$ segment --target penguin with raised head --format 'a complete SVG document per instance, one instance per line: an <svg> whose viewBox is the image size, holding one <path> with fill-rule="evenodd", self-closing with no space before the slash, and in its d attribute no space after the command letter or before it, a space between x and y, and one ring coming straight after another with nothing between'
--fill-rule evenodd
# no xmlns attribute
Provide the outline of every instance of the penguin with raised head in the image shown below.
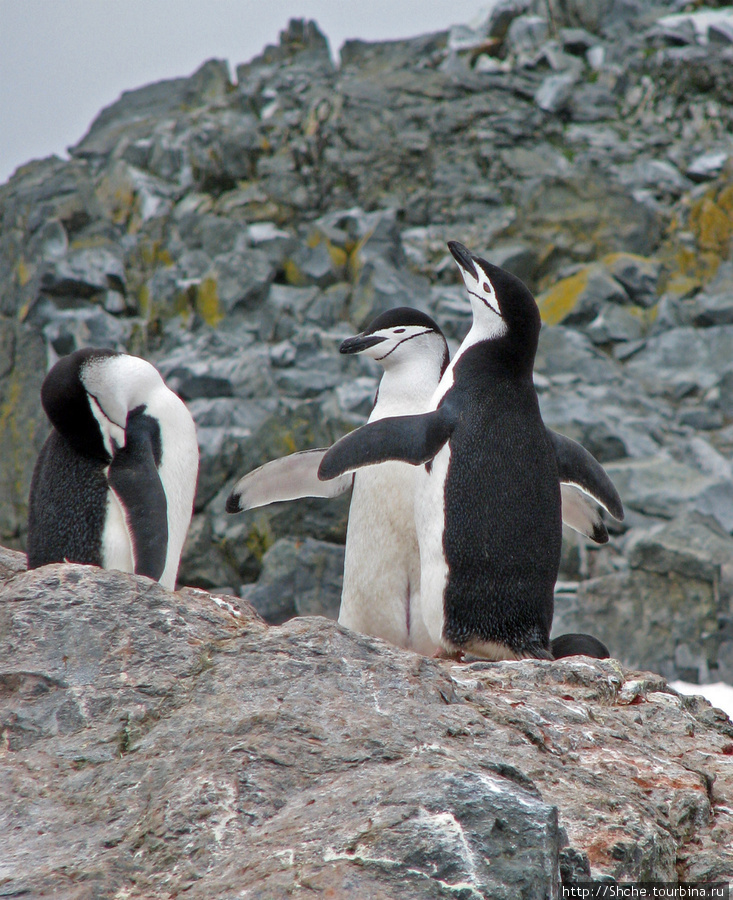
<svg viewBox="0 0 733 900"><path fill-rule="evenodd" d="M316 472L327 449L320 448L295 453L265 464L238 480L227 501L227 512L235 513L278 502L309 497L334 497L355 486L349 514L343 591L339 622L351 628L430 655L439 648L424 629L419 603L419 556L410 491L418 472L408 464L390 463L358 473L355 480L351 471L329 481L320 481ZM437 324L429 316L409 308L396 308L378 317L360 334L341 343L341 353L362 353L378 361L384 371L369 421L426 410L448 361L447 344ZM563 521L600 544L608 540L608 534L598 509L582 492L564 483L561 487ZM588 467L598 464L581 447Z"/></svg>
<svg viewBox="0 0 733 900"><path fill-rule="evenodd" d="M425 414L380 419L352 432L330 448L321 461L318 476L325 480L387 460L402 460L417 467L415 514L421 561L421 609L430 638L450 654L470 654L489 659L552 658L549 638L561 544L561 482L571 484L592 497L618 519L624 516L619 496L602 467L575 442L549 431L543 424L532 376L541 322L535 299L521 280L471 253L455 240L448 245L462 273L472 306L474 323L443 376Z"/></svg>
<svg viewBox="0 0 733 900"><path fill-rule="evenodd" d="M194 421L182 400L167 387L155 367L143 359L111 350L84 348L60 359L50 370L41 388L41 402L53 428L41 451L35 467L30 490L27 548L29 569L57 562L84 563L148 576L173 590L193 507L199 459Z"/></svg>
<svg viewBox="0 0 733 900"><path fill-rule="evenodd" d="M268 463L239 480L227 501L227 511L237 512L275 502L309 496L333 497L353 487L346 538L343 586L339 622L350 628L428 655L437 649L422 623L419 598L420 564L413 508L416 469L397 461L353 475L349 473L328 483L318 479L317 471L326 449L303 451ZM368 355L384 368L369 421L425 410L449 360L447 343L437 324L426 314L404 306L381 314L361 333L342 342L340 353Z"/></svg>

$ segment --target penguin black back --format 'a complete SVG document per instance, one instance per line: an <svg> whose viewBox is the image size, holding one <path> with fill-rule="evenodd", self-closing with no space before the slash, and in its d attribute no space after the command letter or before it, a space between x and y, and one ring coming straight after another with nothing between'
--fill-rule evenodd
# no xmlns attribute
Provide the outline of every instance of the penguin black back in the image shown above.
<svg viewBox="0 0 733 900"><path fill-rule="evenodd" d="M102 537L106 516L106 502L108 485L105 473L106 461L80 454L59 431L53 430L44 445L35 466L30 491L27 548L28 568L33 569L50 563L66 561L94 565L102 565Z"/></svg>
<svg viewBox="0 0 733 900"><path fill-rule="evenodd" d="M488 355L483 344L470 349L454 368L455 383L446 401L460 405L458 420L450 440L450 456L444 490L445 525L442 543L450 573L445 590L445 637L460 648L475 636L488 642L504 644L520 655L545 656L553 612L553 589L559 563L561 543L561 506L558 473L531 380L519 372L513 377L500 367L505 353L509 351L512 370L521 363L506 339L501 349Z"/></svg>

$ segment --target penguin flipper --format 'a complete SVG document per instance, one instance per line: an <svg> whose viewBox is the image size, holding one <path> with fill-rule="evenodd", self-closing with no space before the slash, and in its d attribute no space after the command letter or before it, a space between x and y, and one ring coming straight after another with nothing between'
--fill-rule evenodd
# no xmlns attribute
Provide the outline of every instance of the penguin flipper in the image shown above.
<svg viewBox="0 0 733 900"><path fill-rule="evenodd" d="M599 544L605 543L610 539L599 508L582 491L571 484L561 483L561 502L563 523Z"/></svg>
<svg viewBox="0 0 733 900"><path fill-rule="evenodd" d="M132 540L135 573L159 580L165 569L168 545L167 499L158 471L155 458L156 439L159 447L159 427L156 420L140 411L134 409L128 416L126 430L126 444L115 455L108 469L108 482L121 504Z"/></svg>
<svg viewBox="0 0 733 900"><path fill-rule="evenodd" d="M265 506L274 502L293 500L307 497L330 498L340 495L352 486L353 474L347 473L327 482L318 479L318 468L328 448L302 451L266 463L241 478L235 485L226 502L226 512L234 513Z"/></svg>
<svg viewBox="0 0 733 900"><path fill-rule="evenodd" d="M578 443L547 428L547 433L555 452L560 480L562 483L571 485L591 497L619 521L624 519L623 505L617 491L607 473L589 452Z"/></svg>
<svg viewBox="0 0 733 900"><path fill-rule="evenodd" d="M362 426L339 440L325 454L318 471L318 478L328 480L355 469L391 460L402 461L415 465L421 465L434 457L449 438L453 430L455 422L448 406L444 404L435 411L415 416L402 416L385 418Z"/></svg>

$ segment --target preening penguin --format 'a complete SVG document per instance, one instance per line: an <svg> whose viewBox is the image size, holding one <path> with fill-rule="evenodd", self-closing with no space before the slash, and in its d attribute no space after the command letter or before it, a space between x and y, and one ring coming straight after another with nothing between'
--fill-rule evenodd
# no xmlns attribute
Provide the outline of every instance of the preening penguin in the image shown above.
<svg viewBox="0 0 733 900"><path fill-rule="evenodd" d="M429 636L422 621L419 596L420 564L414 516L414 489L417 473L414 467L395 461L357 474L346 473L330 482L319 481L317 471L326 449L304 451L273 461L248 474L237 483L227 502L227 511L235 512L279 501L308 496L333 497L353 486L346 540L343 588L339 622L353 629L426 654L432 654L438 646ZM446 341L436 322L420 311L409 308L396 308L377 317L362 333L342 342L341 353L361 353L377 361L384 369L369 423L390 416L425 411L449 359Z"/></svg>
<svg viewBox="0 0 733 900"><path fill-rule="evenodd" d="M154 366L140 358L113 351L85 348L60 359L49 372L41 388L41 402L53 428L39 455L33 474L30 493L27 548L29 569L54 562L78 562L147 575L173 590L183 547L192 514L199 458L195 426L186 406L166 385Z"/></svg>
<svg viewBox="0 0 733 900"><path fill-rule="evenodd" d="M531 657L551 658L549 635L553 613L553 590L559 565L561 538L561 480L590 495L618 519L624 515L620 499L602 467L578 445L545 429L531 375L541 326L538 308L528 288L515 276L473 255L457 241L448 245L461 270L473 310L473 325L440 381L426 413L373 421L340 440L323 457L318 476L327 479L385 460L403 460L417 467L415 514L421 561L421 601L424 620L432 640L450 652L464 651L492 659Z"/></svg>

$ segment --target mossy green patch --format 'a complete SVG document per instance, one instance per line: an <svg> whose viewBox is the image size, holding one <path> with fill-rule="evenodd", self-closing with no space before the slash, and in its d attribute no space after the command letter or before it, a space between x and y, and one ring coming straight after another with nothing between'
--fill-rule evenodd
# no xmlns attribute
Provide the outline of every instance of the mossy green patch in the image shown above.
<svg viewBox="0 0 733 900"><path fill-rule="evenodd" d="M588 282L589 272L586 267L573 275L559 281L539 298L538 304L543 322L549 325L555 325L564 320L574 309Z"/></svg>

